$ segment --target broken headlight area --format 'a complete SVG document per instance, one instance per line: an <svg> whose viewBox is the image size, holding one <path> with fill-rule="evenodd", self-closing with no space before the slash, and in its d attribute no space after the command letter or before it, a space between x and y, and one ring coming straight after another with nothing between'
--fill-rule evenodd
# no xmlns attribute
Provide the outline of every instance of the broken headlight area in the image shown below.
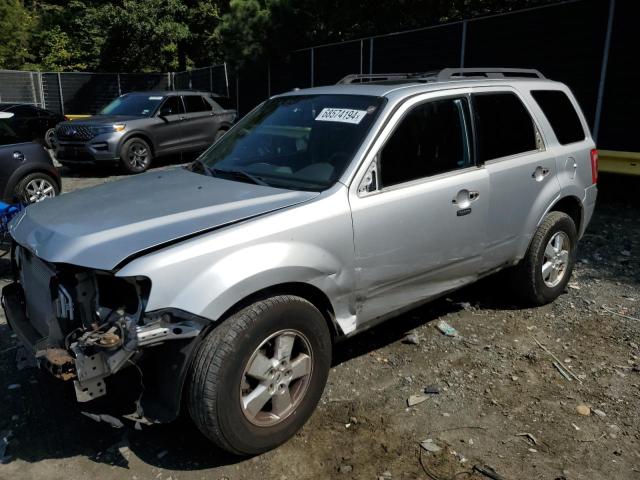
<svg viewBox="0 0 640 480"><path fill-rule="evenodd" d="M15 265L17 282L3 290L3 304L11 325L23 342L35 355L40 366L62 380L73 380L78 401L85 402L104 396L107 392L105 379L128 367L137 365L149 349L170 341L197 337L203 327L202 321L181 312L163 311L144 313L151 285L147 277L118 277L110 272L98 271L67 265L54 265L43 261L24 249L18 248Z"/></svg>

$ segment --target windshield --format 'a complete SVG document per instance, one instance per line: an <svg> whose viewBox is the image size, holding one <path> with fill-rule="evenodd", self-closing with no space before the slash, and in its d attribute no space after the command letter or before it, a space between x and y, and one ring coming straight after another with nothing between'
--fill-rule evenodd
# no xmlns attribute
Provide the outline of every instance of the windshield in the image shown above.
<svg viewBox="0 0 640 480"><path fill-rule="evenodd" d="M243 119L198 159L197 163L202 165L213 175L240 181L251 181L281 188L322 191L334 184L350 163L381 109L384 99L379 97L350 95L301 95L275 98L267 101Z"/></svg>
<svg viewBox="0 0 640 480"><path fill-rule="evenodd" d="M164 98L162 95L136 94L127 94L115 99L100 111L99 114L104 115L144 116L147 117L153 113Z"/></svg>

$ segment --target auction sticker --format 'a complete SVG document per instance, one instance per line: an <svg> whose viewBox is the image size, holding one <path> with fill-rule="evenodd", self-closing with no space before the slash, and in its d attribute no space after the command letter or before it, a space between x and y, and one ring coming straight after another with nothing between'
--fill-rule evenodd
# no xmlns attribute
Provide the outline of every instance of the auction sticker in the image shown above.
<svg viewBox="0 0 640 480"><path fill-rule="evenodd" d="M317 121L325 121L346 123L353 124L359 124L368 112L362 110L335 108L324 108L315 119Z"/></svg>

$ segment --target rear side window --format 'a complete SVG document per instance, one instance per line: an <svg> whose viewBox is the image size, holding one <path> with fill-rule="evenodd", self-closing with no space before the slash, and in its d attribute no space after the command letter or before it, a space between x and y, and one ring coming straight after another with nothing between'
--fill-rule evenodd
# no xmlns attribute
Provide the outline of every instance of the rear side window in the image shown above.
<svg viewBox="0 0 640 480"><path fill-rule="evenodd" d="M505 92L503 93L477 94L473 95L473 102L477 136L478 156L481 162L535 150L537 149L536 132L533 120L521 100L513 93Z"/></svg>
<svg viewBox="0 0 640 480"><path fill-rule="evenodd" d="M211 105L205 100L200 96L185 96L183 97L185 105L186 111L188 113L200 112L207 111L211 111L212 109Z"/></svg>
<svg viewBox="0 0 640 480"><path fill-rule="evenodd" d="M471 166L471 158L468 138L469 112L466 99L447 99L425 103L413 108L400 123L382 149L380 157L380 178L383 187L394 185Z"/></svg>
<svg viewBox="0 0 640 480"><path fill-rule="evenodd" d="M570 100L564 92L556 90L539 90L530 92L544 113L552 127L560 144L564 145L581 141L585 139L585 133L577 113Z"/></svg>

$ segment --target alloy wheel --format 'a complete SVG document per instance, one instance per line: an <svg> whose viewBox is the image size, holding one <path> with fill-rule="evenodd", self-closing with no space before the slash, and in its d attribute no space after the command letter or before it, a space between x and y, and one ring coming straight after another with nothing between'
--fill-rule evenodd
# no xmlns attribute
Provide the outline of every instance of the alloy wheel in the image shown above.
<svg viewBox="0 0 640 480"><path fill-rule="evenodd" d="M47 198L55 197L55 188L48 180L41 178L35 178L26 184L24 198L30 203L34 203L39 202Z"/></svg>
<svg viewBox="0 0 640 480"><path fill-rule="evenodd" d="M558 231L550 239L545 249L542 265L542 277L544 282L547 287L553 288L561 283L566 273L569 264L570 242L568 235L562 231Z"/></svg>
<svg viewBox="0 0 640 480"><path fill-rule="evenodd" d="M261 343L251 356L245 368L241 383L240 401L242 411L247 420L257 426L270 427L280 423L293 413L304 397L308 388L312 373L312 353L309 341L302 333L294 330L284 330L275 333Z"/></svg>

